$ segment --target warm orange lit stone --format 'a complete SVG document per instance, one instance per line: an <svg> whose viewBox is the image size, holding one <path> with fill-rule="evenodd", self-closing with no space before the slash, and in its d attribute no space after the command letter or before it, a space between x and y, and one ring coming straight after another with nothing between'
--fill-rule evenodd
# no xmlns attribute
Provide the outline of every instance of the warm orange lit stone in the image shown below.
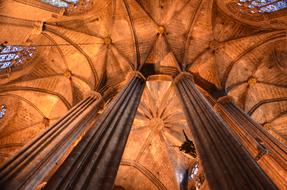
<svg viewBox="0 0 287 190"><path fill-rule="evenodd" d="M109 37L105 37L104 39L104 43L108 48L112 43L112 39Z"/></svg>
<svg viewBox="0 0 287 190"><path fill-rule="evenodd" d="M163 35L166 31L165 27L163 26L159 26L157 30L158 30L158 34Z"/></svg>
<svg viewBox="0 0 287 190"><path fill-rule="evenodd" d="M252 77L248 79L248 83L249 87L254 87L252 86L256 85L257 81L257 79Z"/></svg>
<svg viewBox="0 0 287 190"><path fill-rule="evenodd" d="M64 76L68 79L71 79L72 75L71 71L68 70L64 72Z"/></svg>
<svg viewBox="0 0 287 190"><path fill-rule="evenodd" d="M266 123L262 126L267 130L271 130L272 128L272 127L271 123Z"/></svg>
<svg viewBox="0 0 287 190"><path fill-rule="evenodd" d="M16 71L13 67L3 71L3 76L11 76L6 78L0 78L1 90L13 86L13 90L1 93L0 100L9 106L5 119L0 120L0 146L8 146L7 141L14 146L10 149L0 149L0 164L14 154L13 150L19 150L15 145L24 145L47 126L62 118L64 114L92 91L103 91L103 96L109 94L108 102L116 95L112 91L118 91L122 88L124 79L128 79L131 71L136 69L129 66L137 62L139 66L154 65L159 67L158 71L165 71L155 74L165 74L173 78L173 73L182 62L192 65L186 71L198 74L206 83L200 84L202 88L209 82L220 88L229 88L229 95L236 100L234 104L245 105L246 111L267 98L272 100L278 97L286 97L285 87L275 87L283 84L286 79L286 32L281 29L287 26L286 11L281 11L275 14L240 14L241 9L233 10L231 4L235 2L231 0L218 0L214 2L194 0L189 2L181 1L163 1L158 5L152 0L137 1L133 3L129 1L120 1L114 4L109 1L88 1L94 5L92 13L83 8L81 13L68 17L63 11L57 12L32 1L17 0L19 1L4 1L0 9L1 15L0 31L0 43L7 41L13 45L21 45L25 44L38 45L36 60L31 60L31 69ZM181 120L173 113L171 119L168 113L175 111L183 115L183 110L178 103L174 103L164 100L165 104L159 104L159 97L155 101L149 102L147 96L145 107L149 108L154 114L152 119L142 121L141 125L146 127L130 134L130 143L126 148L127 158L131 158L133 151L140 150L133 147L144 147L149 132L163 134L172 139L173 145L180 145L180 141L176 140L173 136L163 132L168 124L171 129L180 127ZM146 163L150 172L169 189L177 189L170 185L173 178L172 169L165 172L161 163L167 163L171 160L169 156L159 157L164 154L155 154L161 151L165 153L165 146L153 141L160 139L159 135L151 138L153 148L146 148L147 156L140 159L141 163ZM286 116L278 117L287 104L287 101L281 101L279 107L277 103L262 104L250 117L263 124L267 115L272 124L268 123L260 125L271 132L279 130L286 138ZM158 85L152 86L151 91L156 94L166 94L164 81L161 77ZM138 173L138 177L131 176L136 185L152 183L149 179ZM169 107L164 111L165 118L156 115L156 109L161 111L163 107ZM268 49L275 49L277 53L273 61L273 53L260 50L267 48L268 43ZM260 67L256 68L258 58L264 58ZM87 7L82 0L81 5L71 6L73 10L77 7ZM124 180L128 174L124 170L119 177ZM150 160L152 158L160 165L156 168ZM228 84L224 86L222 78L226 78ZM70 107L63 103L63 99L70 103ZM285 33L285 38L279 38L281 33ZM272 83L269 85L260 85L264 82ZM147 184L143 189L151 189ZM28 87L29 91L19 88ZM174 93L174 100L179 97ZM261 99L253 98L262 95ZM157 89L161 84L164 88ZM148 56L150 62L145 62ZM226 72L230 66L231 72ZM22 100L27 99L31 104ZM161 106L155 108L156 103ZM25 129L25 133L18 132ZM141 145L135 144L144 141ZM140 78L150 77L145 75ZM245 93L247 98L242 98ZM100 96L96 92L94 96ZM183 135L180 128L179 133Z"/></svg>

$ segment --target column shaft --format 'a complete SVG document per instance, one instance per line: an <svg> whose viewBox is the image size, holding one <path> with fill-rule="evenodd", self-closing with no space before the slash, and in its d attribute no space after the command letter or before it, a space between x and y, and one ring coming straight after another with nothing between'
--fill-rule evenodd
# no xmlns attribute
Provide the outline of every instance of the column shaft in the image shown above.
<svg viewBox="0 0 287 190"><path fill-rule="evenodd" d="M3 190L9 189L13 190L22 189L35 189L42 181L45 178L53 172L65 155L69 153L74 143L76 143L88 126L90 121L95 117L102 103L102 99L99 93L88 97L75 106L61 119L38 136L22 149L6 163L0 168L0 189Z"/></svg>
<svg viewBox="0 0 287 190"><path fill-rule="evenodd" d="M239 138L240 142L244 145L249 152L267 174L281 190L287 188L287 148L275 138L271 135L261 126L235 105L230 98L226 97L225 99L222 98L216 106L216 109L220 114L233 131Z"/></svg>
<svg viewBox="0 0 287 190"><path fill-rule="evenodd" d="M182 73L176 79L176 83L177 89L182 101L187 119L193 135L194 144L195 144L210 189L218 189L225 190L236 189L240 190L245 189L277 189L272 182L265 174L253 159L250 154L246 151L229 130L226 125L213 110L202 94L197 89L190 74Z"/></svg>
<svg viewBox="0 0 287 190"><path fill-rule="evenodd" d="M57 190L70 189L91 189L95 190L106 189L112 189L113 185L125 146L133 121L145 84L144 80L138 76L134 76L123 90L111 103L108 108L104 111L95 125L91 128L72 152L52 178L49 180L45 189Z"/></svg>

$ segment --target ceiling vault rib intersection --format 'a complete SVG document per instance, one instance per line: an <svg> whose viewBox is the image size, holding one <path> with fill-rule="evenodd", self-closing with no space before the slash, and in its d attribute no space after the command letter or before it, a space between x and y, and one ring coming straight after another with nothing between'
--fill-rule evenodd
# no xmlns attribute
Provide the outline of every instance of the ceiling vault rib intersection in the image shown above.
<svg viewBox="0 0 287 190"><path fill-rule="evenodd" d="M286 34L284 33L278 33L277 36L270 37L266 39L261 41L257 44L255 44L253 45L243 52L230 63L227 69L224 74L222 82L222 85L225 89L226 87L226 83L230 73L233 67L240 59L246 55L259 47L260 47L267 44L281 39L285 39L286 38Z"/></svg>
<svg viewBox="0 0 287 190"><path fill-rule="evenodd" d="M60 37L69 43L74 47L85 57L89 64L93 74L93 76L95 80L95 85L93 89L97 89L98 87L98 81L99 81L96 70L91 59L82 48L75 43L71 42L73 41L67 37L59 32L55 31L55 30L50 28L47 26L45 30L54 34Z"/></svg>

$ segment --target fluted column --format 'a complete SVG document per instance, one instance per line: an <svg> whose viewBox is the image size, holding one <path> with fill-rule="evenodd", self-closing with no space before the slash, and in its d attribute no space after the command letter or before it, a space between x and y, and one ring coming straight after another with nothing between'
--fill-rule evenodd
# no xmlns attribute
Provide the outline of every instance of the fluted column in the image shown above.
<svg viewBox="0 0 287 190"><path fill-rule="evenodd" d="M212 108L196 87L193 81L193 77L188 73L181 73L175 78L175 83L183 104L188 123L193 135L193 140L195 145L210 189L222 190L239 189L237 190L248 189L277 189L272 182L258 166L251 156L239 143L228 129L226 125L213 110Z"/></svg>
<svg viewBox="0 0 287 190"><path fill-rule="evenodd" d="M72 108L65 116L38 136L30 143L24 147L19 152L0 168L0 189L3 190L33 189L40 185L40 184L58 165L66 154L68 154L73 146L79 139L83 133L88 127L90 122L96 115L98 110L102 104L102 99L100 93L92 92L90 96L85 99Z"/></svg>
<svg viewBox="0 0 287 190"><path fill-rule="evenodd" d="M232 98L228 96L226 96L219 99L217 105L216 103L215 108L237 136L238 136L240 141L246 148L252 156L258 163L266 173L274 182L280 189L287 189L287 147L282 144L275 138L271 135L261 126L245 113L234 104Z"/></svg>
<svg viewBox="0 0 287 190"><path fill-rule="evenodd" d="M52 178L48 182L45 189L57 190L72 189L82 189L105 190L112 189L116 175L126 143L141 96L145 85L145 81L140 73L135 72L126 86L118 96L112 101L108 107L102 114L97 122L87 133L64 162L63 164Z"/></svg>

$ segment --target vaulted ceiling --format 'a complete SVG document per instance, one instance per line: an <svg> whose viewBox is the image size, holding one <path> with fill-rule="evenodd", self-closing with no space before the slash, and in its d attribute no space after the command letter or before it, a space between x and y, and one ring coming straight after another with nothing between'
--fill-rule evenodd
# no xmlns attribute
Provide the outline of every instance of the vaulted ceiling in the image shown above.
<svg viewBox="0 0 287 190"><path fill-rule="evenodd" d="M20 45L37 47L33 61L20 70L10 72L0 71L0 104L7 105L7 113L0 121L0 161L5 160L32 138L65 114L72 107L85 97L91 91L97 91L103 94L107 102L121 89L129 72L133 70L140 70L146 75L157 74L174 76L181 71L189 71L194 73L196 83L216 99L225 93L232 96L238 106L283 142L287 140L287 9L273 13L265 14L242 12L236 4L236 0L217 1L207 0L108 0L80 1L80 5L66 9L57 8L35 1L13 0L2 0L0 4L0 43L7 45ZM157 126L156 114L164 109L174 109L168 105L161 105L162 97L171 88L166 80L158 79L158 86L151 82L144 94L134 125L130 139L138 137L138 130L155 138L138 143L147 143L152 140L162 147L168 141L161 131L154 130L151 126ZM174 118L169 116L164 126L177 126L176 130L181 130L181 124L175 123L179 116L175 113ZM143 156L150 157L152 148L142 150ZM159 93L161 97L154 97L148 93ZM124 159L133 160L128 155L124 155ZM178 110L180 104L174 103Z"/></svg>

